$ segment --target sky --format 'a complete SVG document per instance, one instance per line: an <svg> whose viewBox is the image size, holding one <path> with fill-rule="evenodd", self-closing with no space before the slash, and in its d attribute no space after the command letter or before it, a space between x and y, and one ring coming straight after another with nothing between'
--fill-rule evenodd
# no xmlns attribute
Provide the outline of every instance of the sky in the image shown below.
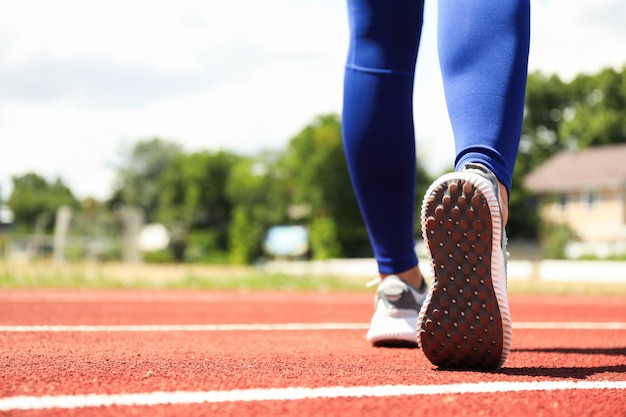
<svg viewBox="0 0 626 417"><path fill-rule="evenodd" d="M109 198L122 155L138 141L158 137L180 143L187 152L225 150L248 156L265 149L283 150L291 138L320 114L341 113L343 68L348 40L345 0L117 0L97 1L71 0L0 0L0 197L7 199L12 189L12 177L34 172L53 182L58 177L79 197ZM626 64L626 1L620 0L531 0L532 18L529 70L558 75L567 81L579 73L594 73L609 66L619 69ZM415 115L417 152L433 175L452 164L454 153L452 134L447 117L436 49L436 0L427 0L415 91Z"/></svg>

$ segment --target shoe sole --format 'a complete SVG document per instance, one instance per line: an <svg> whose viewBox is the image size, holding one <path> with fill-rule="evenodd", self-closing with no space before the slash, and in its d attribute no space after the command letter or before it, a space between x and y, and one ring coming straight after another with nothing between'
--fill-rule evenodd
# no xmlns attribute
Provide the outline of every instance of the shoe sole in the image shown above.
<svg viewBox="0 0 626 417"><path fill-rule="evenodd" d="M417 319L414 315L413 318L405 317L390 317L381 315L372 317L370 329L367 334L366 339L376 347L388 347L411 348L418 348L416 326Z"/></svg>
<svg viewBox="0 0 626 417"><path fill-rule="evenodd" d="M418 317L419 343L426 357L437 367L451 369L473 369L492 370L501 367L508 357L512 336L512 327L506 291L506 272L501 245L502 233L500 208L491 183L480 175L470 172L457 172L443 176L428 189L422 208L422 225L423 235L430 258L433 281Z"/></svg>

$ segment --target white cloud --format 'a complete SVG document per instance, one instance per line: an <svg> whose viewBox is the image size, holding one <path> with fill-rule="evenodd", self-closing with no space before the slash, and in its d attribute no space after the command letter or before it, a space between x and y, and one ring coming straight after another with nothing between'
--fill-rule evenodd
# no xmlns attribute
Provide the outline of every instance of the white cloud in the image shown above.
<svg viewBox="0 0 626 417"><path fill-rule="evenodd" d="M108 196L113 173L109 163L115 159L121 142L159 136L179 141L189 149L218 148L247 151L280 146L319 112L339 111L341 73L346 37L342 3L339 8L334 2L273 0L262 2L248 0L159 2L147 1L111 1L102 3L62 0L53 4L45 1L8 3L1 9L12 12L0 14L0 76L9 81L0 97L0 136L6 145L0 156L0 177L5 198L10 187L10 176L32 170L50 178L61 176L78 195Z"/></svg>
<svg viewBox="0 0 626 417"><path fill-rule="evenodd" d="M543 0L532 3L531 50L529 65L530 70L540 70L545 73L557 73L567 81L582 72L591 73L596 72L608 66L619 68L626 63L626 26L624 22L626 15L626 3L622 0L600 0L596 1L578 0Z"/></svg>
<svg viewBox="0 0 626 417"><path fill-rule="evenodd" d="M114 63L132 64L176 71L192 70L198 62L195 53L208 47L220 45L220 34L211 31L209 26L187 24L185 17L192 12L190 2L113 1L103 2L86 2L78 0L63 0L52 2L41 0L25 2L10 2L10 13L3 13L3 23L11 36L12 44L6 56L6 62L10 64L23 63L43 55L58 59L99 56L104 57Z"/></svg>
<svg viewBox="0 0 626 417"><path fill-rule="evenodd" d="M81 197L92 195L101 198L109 196L113 172L110 165L115 160L121 143L158 136L178 141L190 150L222 148L244 153L268 147L280 148L316 114L341 111L341 79L347 40L345 1L335 0L231 0L183 0L172 2L161 0L111 0L104 2L30 0L26 2L0 0L0 143L0 182L5 199L10 187L10 177L31 170L51 178L59 176ZM621 66L626 60L623 1L539 0L533 2L533 28L530 67L570 77L581 71L595 71L607 65ZM433 170L451 164L454 146L444 103L436 53L435 36L436 2L427 2L423 43L418 65L415 102L418 148Z"/></svg>

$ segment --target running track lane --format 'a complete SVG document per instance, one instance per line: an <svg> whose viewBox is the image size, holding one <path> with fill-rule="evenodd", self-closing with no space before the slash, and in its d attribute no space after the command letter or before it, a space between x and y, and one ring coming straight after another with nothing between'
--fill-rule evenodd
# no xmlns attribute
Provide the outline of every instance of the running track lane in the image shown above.
<svg viewBox="0 0 626 417"><path fill-rule="evenodd" d="M274 415L327 415L356 416L464 415L626 416L626 298L558 297L510 297L515 327L511 356L504 369L490 373L435 370L418 350L372 348L363 338L372 309L372 294L330 294L152 291L0 291L0 415L23 416L89 415L175 415L198 416L210 414L239 416Z"/></svg>

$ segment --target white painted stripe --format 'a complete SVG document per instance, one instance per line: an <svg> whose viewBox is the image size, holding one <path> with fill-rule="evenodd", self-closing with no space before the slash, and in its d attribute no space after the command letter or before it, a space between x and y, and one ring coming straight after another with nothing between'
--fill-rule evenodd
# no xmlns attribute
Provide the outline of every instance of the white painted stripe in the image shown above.
<svg viewBox="0 0 626 417"><path fill-rule="evenodd" d="M46 292L38 290L34 291L0 291L0 303L128 303L150 303L169 303L173 304L188 303L232 304L234 302L244 302L248 304L282 304L347 305L371 305L371 298L365 295L357 293L347 294L331 294L319 292L299 293L280 292L274 293L262 292L228 292L154 291L102 291L86 292L80 291Z"/></svg>
<svg viewBox="0 0 626 417"><path fill-rule="evenodd" d="M626 322L521 322L517 323L513 323L513 329L530 329L537 330L541 329L568 330L626 330Z"/></svg>
<svg viewBox="0 0 626 417"><path fill-rule="evenodd" d="M157 392L126 394L101 394L42 396L19 396L0 399L0 411L48 409L70 409L88 407L119 406L152 406L170 404L177 405L207 403L266 401L288 401L308 399L324 399L354 397L362 398L367 397L413 396L422 395L517 392L540 391L587 390L626 390L626 381L579 381L563 380L561 381L500 382L465 383L442 385L398 385L306 388L300 387L220 391L174 392Z"/></svg>
<svg viewBox="0 0 626 417"><path fill-rule="evenodd" d="M277 323L273 324L175 324L153 325L0 325L0 332L22 333L27 332L152 332L173 332L177 331L188 332L217 332L240 331L313 331L336 330L361 330L369 328L369 323ZM513 329L550 330L626 330L626 322L518 322L513 324Z"/></svg>
<svg viewBox="0 0 626 417"><path fill-rule="evenodd" d="M256 331L293 331L336 330L354 330L367 329L369 324L361 323L277 323L275 324L191 324L151 325L52 325L16 326L0 326L0 332L172 332L177 331L200 332Z"/></svg>

